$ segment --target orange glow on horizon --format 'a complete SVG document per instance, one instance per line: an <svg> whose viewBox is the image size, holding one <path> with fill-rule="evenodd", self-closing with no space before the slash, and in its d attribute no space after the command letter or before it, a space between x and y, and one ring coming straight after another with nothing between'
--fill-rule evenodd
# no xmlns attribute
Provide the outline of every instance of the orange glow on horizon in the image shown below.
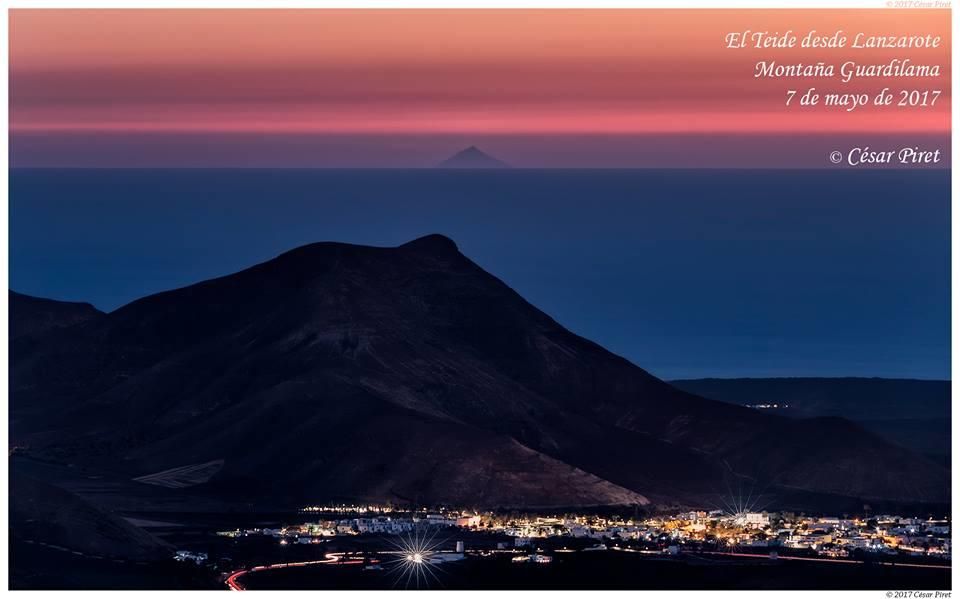
<svg viewBox="0 0 960 599"><path fill-rule="evenodd" d="M888 132L950 132L950 11L916 10L33 10L23 9L10 11L11 128L14 132L127 131L374 133L475 133L506 134L595 133L614 134L713 132L768 133L855 131ZM851 113L823 108L800 110L783 107L784 89L813 87L848 92L927 87L930 81L914 79L870 79L841 84L835 80L754 80L753 64L762 57L787 62L846 59L867 63L885 63L903 57L942 65L936 85L944 90L936 108L904 110L865 107ZM724 49L724 35L732 30L815 30L827 33L839 29L889 35L928 33L944 37L943 47L933 50L760 51Z"/></svg>

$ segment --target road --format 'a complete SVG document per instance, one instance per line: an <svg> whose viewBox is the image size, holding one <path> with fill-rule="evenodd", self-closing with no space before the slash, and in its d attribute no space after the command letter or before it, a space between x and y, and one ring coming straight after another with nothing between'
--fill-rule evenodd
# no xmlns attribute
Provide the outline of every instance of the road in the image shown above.
<svg viewBox="0 0 960 599"><path fill-rule="evenodd" d="M234 591L241 591L246 590L239 579L248 573L266 570L271 570L325 564L363 564L362 560L344 560L345 553L327 553L324 560L280 563L240 570L234 572L229 575L225 582L228 587Z"/></svg>

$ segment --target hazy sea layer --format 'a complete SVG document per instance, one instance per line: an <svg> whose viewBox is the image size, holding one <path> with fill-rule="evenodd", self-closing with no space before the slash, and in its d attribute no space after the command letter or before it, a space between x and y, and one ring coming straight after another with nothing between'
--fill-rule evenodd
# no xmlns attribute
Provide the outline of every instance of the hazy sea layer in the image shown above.
<svg viewBox="0 0 960 599"><path fill-rule="evenodd" d="M862 375L949 378L950 171L602 170L14 170L10 179L10 272L12 289L41 296L88 301L108 311L138 297L242 269L298 245L323 240L393 246L428 233L444 233L456 241L463 252L568 327L666 378L712 376Z"/></svg>

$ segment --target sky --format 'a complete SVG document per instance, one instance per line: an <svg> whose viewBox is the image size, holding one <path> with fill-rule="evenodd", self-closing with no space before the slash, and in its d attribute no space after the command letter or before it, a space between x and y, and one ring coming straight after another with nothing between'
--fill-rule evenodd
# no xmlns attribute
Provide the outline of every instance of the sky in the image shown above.
<svg viewBox="0 0 960 599"><path fill-rule="evenodd" d="M826 151L850 140L878 143L944 143L949 133L949 11L833 10L23 10L10 12L12 165L17 166L430 166L465 146L477 145L516 166L823 166ZM938 106L926 109L862 108L850 113L824 108L791 109L783 106L787 81L752 78L756 60L887 63L905 56L918 63L940 63L943 73L936 84L946 90ZM925 33L944 36L942 48L914 50L729 50L723 46L727 32L748 30L843 31L893 35ZM900 87L904 82L880 79L838 84L844 92L869 92L880 86Z"/></svg>

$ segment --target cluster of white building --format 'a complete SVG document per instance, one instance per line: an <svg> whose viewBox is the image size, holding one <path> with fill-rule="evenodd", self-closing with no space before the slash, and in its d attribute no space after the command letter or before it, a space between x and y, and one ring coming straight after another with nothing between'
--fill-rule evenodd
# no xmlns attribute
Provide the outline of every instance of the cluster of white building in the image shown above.
<svg viewBox="0 0 960 599"><path fill-rule="evenodd" d="M481 519L480 515L470 514L431 513L429 514L397 517L383 515L364 517L322 520L278 528L239 529L217 533L222 536L235 537L260 535L278 538L282 544L311 544L323 542L324 538L340 536L350 536L363 534L402 535L424 526L474 528L480 525Z"/></svg>
<svg viewBox="0 0 960 599"><path fill-rule="evenodd" d="M173 559L180 562L191 562L197 565L200 565L206 562L208 558L208 554L204 552L199 552L183 550L177 550Z"/></svg>
<svg viewBox="0 0 960 599"><path fill-rule="evenodd" d="M855 519L831 517L812 517L762 512L745 512L731 514L720 511L691 511L670 516L636 521L591 517L555 518L533 518L511 522L500 531L514 537L516 546L530 545L536 539L556 536L594 539L600 541L645 541L671 545L689 542L713 542L727 547L808 549L825 556L846 557L858 550L890 554L910 554L949 558L951 546L949 521L888 516L867 519Z"/></svg>
<svg viewBox="0 0 960 599"><path fill-rule="evenodd" d="M306 544L323 542L327 537L367 534L404 535L424 527L456 527L503 534L514 538L514 546L526 546L548 537L565 537L598 541L651 542L663 545L681 545L688 542L706 542L731 547L808 549L826 556L840 557L849 555L859 550L890 554L908 554L934 556L949 559L951 547L949 521L887 515L870 518L811 517L786 513L744 512L733 514L721 511L690 511L668 516L632 519L591 515L556 516L478 514L451 510L403 512L380 506L350 506L356 517L330 518L288 527L228 531L220 534L227 536L265 535L277 538L284 544L297 543ZM334 512L343 515L344 506L328 508L306 508L307 512Z"/></svg>
<svg viewBox="0 0 960 599"><path fill-rule="evenodd" d="M782 547L813 550L824 556L844 557L859 550L895 555L900 553L949 558L951 549L949 521L886 515L870 518L848 518L797 516L792 514L744 513L729 515L716 512L690 512L650 523L658 530L669 532L671 537L683 540L707 540L711 538L732 546L749 547Z"/></svg>

